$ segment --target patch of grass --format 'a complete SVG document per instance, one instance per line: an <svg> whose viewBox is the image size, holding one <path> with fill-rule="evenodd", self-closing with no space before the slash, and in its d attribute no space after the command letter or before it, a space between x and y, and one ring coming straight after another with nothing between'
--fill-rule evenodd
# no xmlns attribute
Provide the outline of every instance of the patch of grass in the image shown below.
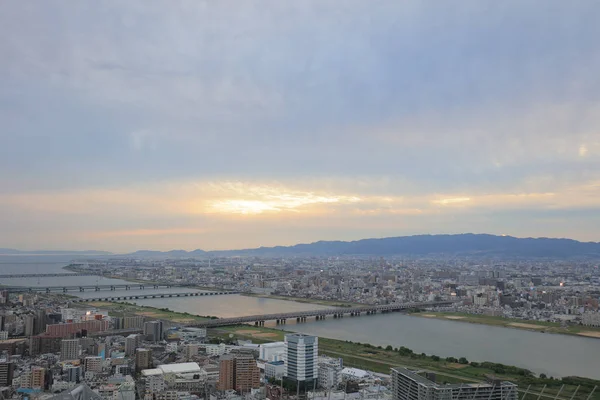
<svg viewBox="0 0 600 400"><path fill-rule="evenodd" d="M559 323L543 321L526 320L511 318L507 318L499 316L491 316L465 313L443 312L428 312L424 313L413 313L409 315L450 320L460 322L474 323L518 329L523 329L534 330L547 333L564 334L578 335L582 332L600 332L600 328L588 327L577 325L570 325L564 326Z"/></svg>
<svg viewBox="0 0 600 400"><path fill-rule="evenodd" d="M101 302L77 303L75 305L76 307L85 308L89 308L89 306L107 309L109 313L109 316L118 317L129 315L140 315L163 320L182 323L188 322L199 322L206 321L215 317L206 317L185 313L172 311L164 308L163 309L149 306L142 306L130 303L122 302L109 302L99 301Z"/></svg>

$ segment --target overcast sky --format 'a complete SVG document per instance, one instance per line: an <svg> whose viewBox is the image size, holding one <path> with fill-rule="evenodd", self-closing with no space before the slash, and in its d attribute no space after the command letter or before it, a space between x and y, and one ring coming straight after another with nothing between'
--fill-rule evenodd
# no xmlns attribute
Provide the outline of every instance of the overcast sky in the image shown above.
<svg viewBox="0 0 600 400"><path fill-rule="evenodd" d="M600 242L600 5L596 0L417 1L377 0L167 1L129 0L31 1L21 0L0 2L0 247L27 249L91 249L119 251L142 249L230 249L336 239L342 240L427 233L484 233L572 238Z"/></svg>

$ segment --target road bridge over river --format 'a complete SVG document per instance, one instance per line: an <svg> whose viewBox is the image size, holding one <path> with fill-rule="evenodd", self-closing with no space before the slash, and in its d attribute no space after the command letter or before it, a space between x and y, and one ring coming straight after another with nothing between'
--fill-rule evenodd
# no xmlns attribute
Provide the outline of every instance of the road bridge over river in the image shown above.
<svg viewBox="0 0 600 400"><path fill-rule="evenodd" d="M379 313L384 313L414 309L430 308L440 306L446 306L455 303L455 301L435 301L433 302L423 302L395 303L383 305L342 308L337 308L323 309L308 311L298 311L286 313L267 314L228 318L221 318L208 321L204 321L189 325L208 328L249 323L253 323L257 326L264 325L264 321L275 321L279 324L285 324L288 319L296 319L296 322L306 321L307 318L313 317L320 321L328 316L333 316L333 318L342 318L345 316L359 316L365 314L367 315Z"/></svg>

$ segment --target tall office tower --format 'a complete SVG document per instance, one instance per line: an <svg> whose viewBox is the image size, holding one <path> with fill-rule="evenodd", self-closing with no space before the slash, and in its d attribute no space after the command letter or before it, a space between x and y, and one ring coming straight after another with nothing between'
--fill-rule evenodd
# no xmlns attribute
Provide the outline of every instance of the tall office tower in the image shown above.
<svg viewBox="0 0 600 400"><path fill-rule="evenodd" d="M11 362L0 362L0 387L4 387L11 386L13 377L14 369L15 365Z"/></svg>
<svg viewBox="0 0 600 400"><path fill-rule="evenodd" d="M47 315L45 310L44 309L40 309L36 311L35 316L36 314L35 321L35 334L39 334L45 332L47 323Z"/></svg>
<svg viewBox="0 0 600 400"><path fill-rule="evenodd" d="M220 390L235 390L239 392L248 392L252 389L260 388L260 372L255 359L252 355L242 354L229 354L221 357L220 362L219 381L217 387Z"/></svg>
<svg viewBox="0 0 600 400"><path fill-rule="evenodd" d="M293 380L298 382L311 383L318 378L318 337L304 334L289 334L285 336L285 375L288 379Z"/></svg>
<svg viewBox="0 0 600 400"><path fill-rule="evenodd" d="M35 335L36 316L35 318L35 316L31 314L27 314L25 317L25 335L28 337Z"/></svg>
<svg viewBox="0 0 600 400"><path fill-rule="evenodd" d="M135 362L136 370L139 371L152 368L153 364L152 359L152 353L150 349L138 348L136 352Z"/></svg>
<svg viewBox="0 0 600 400"><path fill-rule="evenodd" d="M61 350L60 355L61 361L75 360L79 358L79 339L63 339L61 342Z"/></svg>
<svg viewBox="0 0 600 400"><path fill-rule="evenodd" d="M517 385L507 382L495 380L487 383L465 384L439 384L427 378L405 368L392 368L392 392L393 400L435 400L442 399L465 400L517 400L518 396L517 391Z"/></svg>
<svg viewBox="0 0 600 400"><path fill-rule="evenodd" d="M129 356L133 356L134 355L137 348L139 347L140 343L140 335L134 334L132 334L126 337L125 346L125 354Z"/></svg>
<svg viewBox="0 0 600 400"><path fill-rule="evenodd" d="M144 323L144 334L147 338L147 340L157 342L162 340L163 332L163 325L162 321L150 321Z"/></svg>

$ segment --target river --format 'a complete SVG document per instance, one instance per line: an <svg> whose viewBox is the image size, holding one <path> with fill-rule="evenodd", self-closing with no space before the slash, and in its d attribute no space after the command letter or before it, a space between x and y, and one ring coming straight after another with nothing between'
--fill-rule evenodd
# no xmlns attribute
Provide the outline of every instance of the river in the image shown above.
<svg viewBox="0 0 600 400"><path fill-rule="evenodd" d="M518 366L556 377L574 375L600 379L600 339L542 333L523 330L412 316L399 313L390 313L361 317L337 319L330 318L323 321L310 320L299 324L289 320L284 329L325 337L384 346L391 345L395 347L405 346L419 353L435 354L442 357L465 357L472 361L489 361ZM200 315L214 315L220 317L228 317L327 308L321 305L235 295L225 296L136 300L137 304L158 307L166 307L172 310ZM2 273L21 273L66 272L60 268L66 264L53 265L34 263L30 265L22 264L15 265L0 264ZM58 279L62 285L98 284L96 277L70 277ZM19 278L20 284L35 285L54 285L53 278L42 278L38 284L38 278ZM122 283L125 281L101 278L103 283ZM157 290L161 292L181 291L181 287ZM93 292L84 292L82 296L93 296ZM9 284L5 279L1 284ZM149 289L143 293L153 293ZM80 293L70 292L76 296Z"/></svg>
<svg viewBox="0 0 600 400"><path fill-rule="evenodd" d="M309 320L298 324L292 319L282 329L324 337L383 346L391 345L395 347L405 346L418 353L434 354L443 357L464 357L472 361L489 361L518 366L551 376L558 377L574 375L600 379L600 339L543 333L524 330L413 316L400 313L391 313L338 319L329 318L322 321ZM319 309L325 306L269 299L233 295L210 298L197 298L149 299L136 301L137 304L158 307L167 307L172 310L201 315L214 315L220 317L229 317L299 310ZM274 322L267 325L275 327Z"/></svg>

